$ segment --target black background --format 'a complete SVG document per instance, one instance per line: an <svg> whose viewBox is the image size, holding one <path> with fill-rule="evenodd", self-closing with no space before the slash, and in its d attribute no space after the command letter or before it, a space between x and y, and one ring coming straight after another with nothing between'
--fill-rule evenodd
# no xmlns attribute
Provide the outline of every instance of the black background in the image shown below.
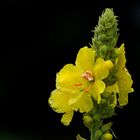
<svg viewBox="0 0 140 140"><path fill-rule="evenodd" d="M54 112L52 110L48 105L48 99L52 90L55 89L55 75L66 63L74 63L78 50L82 47L91 43L91 38L93 35L91 32L97 24L98 18L106 7L113 8L115 13L119 18L119 24L120 34L118 44L119 47L124 42L126 47L127 67L133 78L134 82L133 87L135 92L129 96L129 104L122 109L118 108L116 111L118 115L111 119L114 123L112 128L119 140L130 139L139 139L140 111L140 97L139 90L140 81L139 66L140 30L140 3L133 1L129 2L125 0L119 1L105 1L98 0L90 2L86 1L77 3L67 1L60 3L61 1L48 3L44 1L33 2L25 0L5 0L3 4L1 4L1 14L0 22L1 20L0 32L1 36L0 43L0 140L55 140L53 139L70 140L74 139L78 132L84 137L89 138L89 134L88 129L83 126L82 122L82 118L80 114L76 113L69 127L65 127L60 123L61 115Z"/></svg>

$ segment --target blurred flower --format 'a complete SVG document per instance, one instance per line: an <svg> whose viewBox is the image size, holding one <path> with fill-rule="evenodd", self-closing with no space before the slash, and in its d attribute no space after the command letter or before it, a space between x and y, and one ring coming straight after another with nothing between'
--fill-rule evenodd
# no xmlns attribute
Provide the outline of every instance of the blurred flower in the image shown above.
<svg viewBox="0 0 140 140"><path fill-rule="evenodd" d="M63 67L57 74L56 81L56 90L52 91L51 95L49 99L49 103L50 105L54 110L55 111L59 113L64 113L62 118L61 121L64 125L69 125L70 122L73 116L73 111L78 111L82 113L84 112L88 112L94 107L93 103L92 98L99 104L101 100L101 93L103 93L106 87L104 81L103 83L103 79L107 78L109 74L109 70L113 68L113 63L109 60L105 61L101 58L96 59L96 55L92 48L84 47L79 50L76 60L75 65L71 64L68 64Z"/></svg>

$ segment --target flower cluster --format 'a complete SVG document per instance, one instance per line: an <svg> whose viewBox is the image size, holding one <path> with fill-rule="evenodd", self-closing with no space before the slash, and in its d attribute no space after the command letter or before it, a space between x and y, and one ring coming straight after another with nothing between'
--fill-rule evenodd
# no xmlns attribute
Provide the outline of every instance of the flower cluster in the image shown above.
<svg viewBox="0 0 140 140"><path fill-rule="evenodd" d="M56 88L51 94L49 101L50 106L57 112L60 113L64 113L62 118L61 120L63 124L68 125L69 125L70 122L73 116L74 111L78 111L82 113L86 112L86 113L94 109L94 102L96 102L100 104L102 96L101 95L105 92L109 92L110 94L114 93L114 94L118 93L119 97L118 101L121 106L126 105L128 101L128 93L132 92L134 90L131 88L132 84L132 79L125 66L126 60L125 56L124 45L120 46L122 47L116 49L116 54L117 52L118 56L116 60L114 65L111 60L105 60L102 58L96 56L96 53L92 48L84 47L79 50L76 60L75 65L71 64L68 64L63 67L57 74L56 81ZM116 82L113 84L108 86L105 81L106 78L109 77L109 74L115 74L116 78ZM110 73L110 71L114 71L114 73ZM115 95L115 99L117 98ZM117 101L116 103L113 104L117 104Z"/></svg>
<svg viewBox="0 0 140 140"><path fill-rule="evenodd" d="M124 43L119 47L115 46L118 38L117 31L117 21L111 9L106 9L105 13L102 16L99 21L99 25L95 29L95 35L93 39L91 47L86 46L80 49L77 55L76 59L75 64L67 64L57 73L56 78L56 89L52 91L51 95L49 99L49 104L55 112L60 113L64 113L60 121L65 125L69 125L73 117L74 112L78 111L83 114L83 119L85 126L87 126L92 133L94 130L94 134L91 136L91 140L99 140L100 138L103 140L111 140L113 137L109 130L110 130L112 123L103 124L103 119L108 118L114 115L116 106L125 106L128 102L128 94L134 91L132 87L133 81L126 67L126 61ZM80 136L77 137L80 139Z"/></svg>

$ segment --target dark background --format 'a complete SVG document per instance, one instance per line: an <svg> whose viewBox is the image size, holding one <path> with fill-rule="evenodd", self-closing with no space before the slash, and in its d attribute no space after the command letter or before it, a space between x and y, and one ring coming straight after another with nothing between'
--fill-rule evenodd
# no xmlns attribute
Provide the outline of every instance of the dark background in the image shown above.
<svg viewBox="0 0 140 140"><path fill-rule="evenodd" d="M0 32L1 36L0 43L0 140L53 140L57 139L66 140L74 140L78 132L84 137L89 138L89 134L88 129L83 126L82 121L82 117L76 112L73 119L69 127L65 127L60 123L61 115L54 112L52 110L48 105L48 99L52 90L55 89L55 75L66 63L74 63L78 50L82 47L91 43L91 38L93 35L91 32L97 24L98 18L106 7L113 8L115 13L119 18L119 24L120 34L118 44L125 43L126 49L127 67L133 78L134 82L133 87L135 92L129 96L129 104L122 109L117 109L116 111L118 115L111 119L114 123L112 128L119 140L130 139L139 139L140 111L140 97L139 90L140 81L139 66L140 62L139 58L140 54L139 52L140 44L140 3L133 1L128 2L127 0L118 1L104 1L98 0L90 2L86 1L78 3L66 1L61 3L54 3L56 2L48 3L44 1L32 2L25 0L5 0L1 6L0 21L1 21Z"/></svg>

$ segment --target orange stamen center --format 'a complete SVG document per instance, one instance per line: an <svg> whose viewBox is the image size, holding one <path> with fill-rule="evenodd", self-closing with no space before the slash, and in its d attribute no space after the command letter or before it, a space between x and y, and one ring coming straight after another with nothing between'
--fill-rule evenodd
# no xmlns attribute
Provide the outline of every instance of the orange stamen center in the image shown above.
<svg viewBox="0 0 140 140"><path fill-rule="evenodd" d="M77 86L81 86L83 84L79 83L77 83L73 85Z"/></svg>
<svg viewBox="0 0 140 140"><path fill-rule="evenodd" d="M89 81L93 81L93 73L90 71L86 71L86 72L81 75L81 76Z"/></svg>

